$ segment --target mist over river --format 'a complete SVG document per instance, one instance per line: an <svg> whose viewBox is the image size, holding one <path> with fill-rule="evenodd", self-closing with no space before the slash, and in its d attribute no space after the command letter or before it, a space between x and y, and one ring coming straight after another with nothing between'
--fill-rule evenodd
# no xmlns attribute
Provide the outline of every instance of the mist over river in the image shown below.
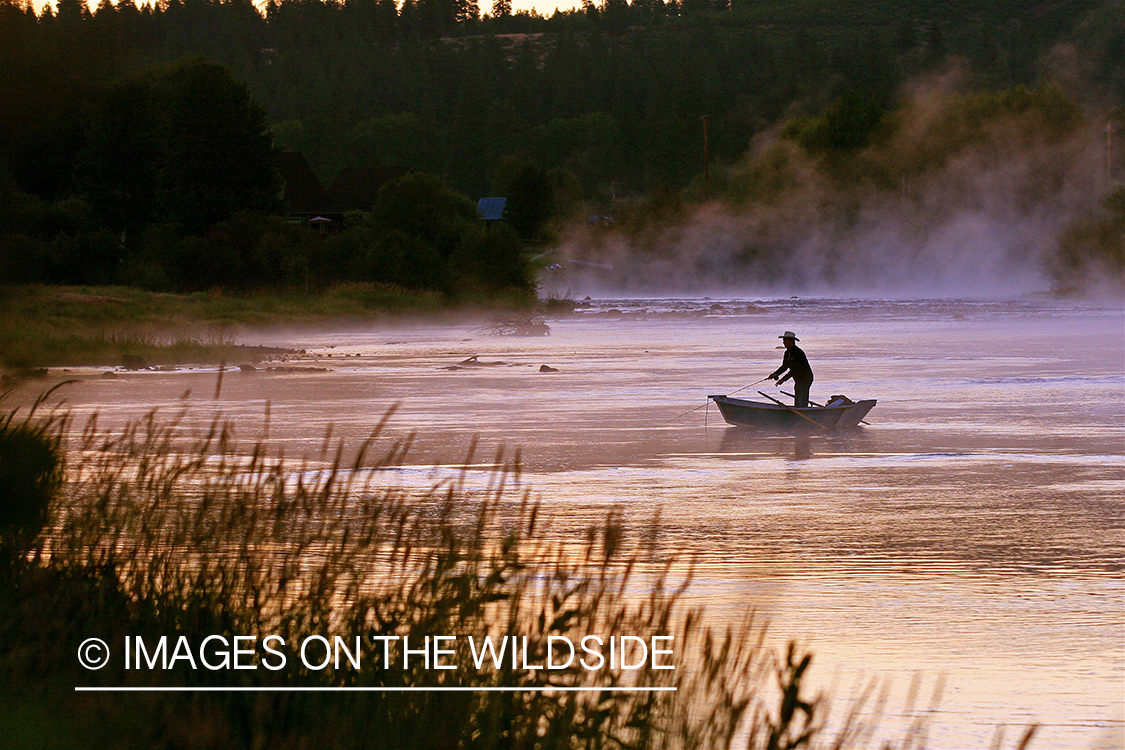
<svg viewBox="0 0 1125 750"><path fill-rule="evenodd" d="M490 460L501 447L520 451L521 483L542 500L553 534L578 541L587 525L615 507L638 532L660 511L657 545L664 554L698 560L690 596L720 622L753 607L768 618L773 642L794 638L813 651L813 686L831 690L837 714L873 679L892 680L877 736L901 737L910 682L920 676L914 713L927 715L929 748L990 748L999 725L1008 725L1003 747L1013 747L1024 725L1039 723L1032 748L1119 748L1125 745L1125 313L1121 306L1034 300L713 299L592 300L572 315L548 319L549 337L492 336L471 324L420 325L317 333L246 335L244 343L302 348L308 354L248 372L215 369L121 372L112 380L88 370L65 394L79 415L97 412L104 426L140 416L155 407L205 423L218 413L234 421L240 441L267 439L293 456L316 454L330 425L333 439L359 445L392 405L399 405L377 443L416 434L410 456L395 481L424 483L459 470L474 439L478 444L466 483L486 482ZM780 393L770 381L745 389L780 365L783 330L796 331L816 373L811 399L821 403L833 394L879 399L864 428L799 436L727 427L706 395Z"/></svg>

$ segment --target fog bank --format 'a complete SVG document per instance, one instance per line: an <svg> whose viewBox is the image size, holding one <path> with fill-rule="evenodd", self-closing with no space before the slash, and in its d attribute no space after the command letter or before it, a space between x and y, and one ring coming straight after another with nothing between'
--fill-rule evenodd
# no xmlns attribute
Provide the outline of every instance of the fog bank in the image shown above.
<svg viewBox="0 0 1125 750"><path fill-rule="evenodd" d="M1016 90L996 95L961 94L952 77L915 86L899 110L889 113L871 145L855 153L813 152L776 131L761 137L743 159L714 178L711 200L674 211L635 206L623 208L611 221L574 228L560 247L560 266L546 285L579 294L796 293L862 295L992 297L1047 291L1058 284L1063 247L1076 226L1105 215L1104 201L1117 185L1109 178L1105 121L1080 112L1059 89Z"/></svg>

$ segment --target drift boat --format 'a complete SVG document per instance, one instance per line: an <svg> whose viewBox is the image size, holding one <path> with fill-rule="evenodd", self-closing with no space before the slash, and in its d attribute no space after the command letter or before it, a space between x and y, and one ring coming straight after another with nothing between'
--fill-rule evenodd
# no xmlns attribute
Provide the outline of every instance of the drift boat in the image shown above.
<svg viewBox="0 0 1125 750"><path fill-rule="evenodd" d="M799 427L816 427L827 429L842 427L856 427L877 403L875 399L854 402L842 396L833 396L825 406L792 407L775 400L771 404L729 397L725 395L708 395L717 404L726 422L733 425L780 429Z"/></svg>

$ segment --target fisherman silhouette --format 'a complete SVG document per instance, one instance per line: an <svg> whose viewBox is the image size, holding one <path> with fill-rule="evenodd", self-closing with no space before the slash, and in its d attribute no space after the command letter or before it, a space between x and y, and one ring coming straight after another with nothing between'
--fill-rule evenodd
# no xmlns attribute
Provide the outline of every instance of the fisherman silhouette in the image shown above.
<svg viewBox="0 0 1125 750"><path fill-rule="evenodd" d="M808 407L810 389L814 379L813 372L804 351L796 345L798 338L792 331L786 331L777 338L781 338L786 349L781 367L767 377L777 381L778 387L787 380L792 378L794 382L794 407Z"/></svg>

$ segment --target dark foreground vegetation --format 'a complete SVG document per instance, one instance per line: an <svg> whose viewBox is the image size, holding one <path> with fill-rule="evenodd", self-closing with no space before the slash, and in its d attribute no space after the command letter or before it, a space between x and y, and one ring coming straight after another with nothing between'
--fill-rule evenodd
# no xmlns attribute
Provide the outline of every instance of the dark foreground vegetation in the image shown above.
<svg viewBox="0 0 1125 750"><path fill-rule="evenodd" d="M812 658L791 646L784 656L762 646L763 629L748 619L741 626L719 628L681 599L690 582L690 566L651 542L658 535L624 527L614 515L592 522L584 539L560 540L541 533L550 520L519 484L519 459L497 456L494 481L486 492L471 492L458 482L415 491L399 487L387 470L403 461L407 447L374 435L363 447L325 446L325 455L295 463L272 454L266 444L239 445L230 424L195 421L191 414L155 415L119 429L73 426L66 412L38 414L8 410L0 421L0 649L0 733L11 748L252 748L267 747L374 748L848 748L870 741L869 728L853 717L832 733L822 731L826 704L800 688ZM530 670L505 662L478 667L463 638L527 636L527 664L544 664L552 637L674 636L670 669ZM427 669L419 652L405 668L395 647L388 666L371 639L408 636L414 645L436 635L459 638L442 660L454 669ZM298 646L310 635L368 643L360 664L331 660L320 641L301 659ZM76 693L74 687L271 688L273 692ZM110 662L96 671L79 666L80 643L98 637L110 646ZM276 635L271 651L232 657L235 637ZM395 692L396 687L538 688L528 692ZM127 669L122 651L127 638L144 640L148 649ZM368 692L281 692L281 688L370 688ZM675 692L609 691L622 687L676 688ZM917 724L901 742L914 748L923 729ZM592 686L606 690L586 692L539 689Z"/></svg>

